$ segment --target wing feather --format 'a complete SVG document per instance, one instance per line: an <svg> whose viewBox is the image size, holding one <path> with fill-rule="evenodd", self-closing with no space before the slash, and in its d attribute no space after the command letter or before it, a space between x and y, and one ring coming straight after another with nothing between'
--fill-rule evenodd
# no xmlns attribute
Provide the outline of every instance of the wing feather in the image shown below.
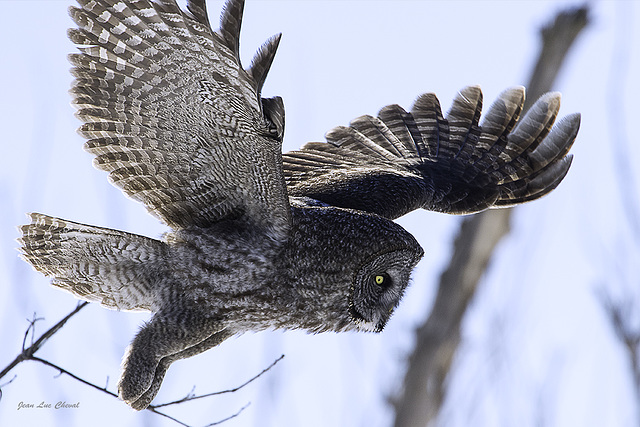
<svg viewBox="0 0 640 427"><path fill-rule="evenodd" d="M281 141L284 112L281 99L261 100L260 92L277 48L278 36L268 40L258 52L250 68L243 70L239 56L239 41L244 1L229 0L223 10L219 31L210 28L204 0L189 0L185 12L172 0L79 0L80 8L70 7L70 13L78 28L69 30L69 38L77 45L81 53L70 55L75 81L71 91L78 116L84 123L78 131L88 140L84 148L95 156L94 165L109 173L109 179L129 196L145 204L151 213L175 229L196 226L206 227L225 218L242 218L283 238L289 223L289 207L281 162Z"/></svg>
<svg viewBox="0 0 640 427"><path fill-rule="evenodd" d="M419 96L409 114L396 104L382 108L378 117L362 116L352 121L349 127L337 127L327 133L327 143L308 143L300 150L287 153L283 156L286 179L290 195L311 198L330 205L364 210L394 219L414 209L421 208L456 214L474 213L491 207L508 206L539 198L555 188L567 173L572 160L568 152L577 134L580 122L579 114L570 115L553 127L560 105L560 94L550 93L540 98L520 121L525 96L524 87L505 90L491 106L480 124L483 97L479 86L466 87L458 93L446 117L442 114L439 102L434 93Z"/></svg>

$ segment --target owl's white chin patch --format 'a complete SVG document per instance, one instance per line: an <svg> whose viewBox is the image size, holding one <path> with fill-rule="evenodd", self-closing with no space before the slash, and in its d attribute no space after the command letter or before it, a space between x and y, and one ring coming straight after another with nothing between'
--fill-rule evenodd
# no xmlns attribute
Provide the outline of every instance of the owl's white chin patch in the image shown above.
<svg viewBox="0 0 640 427"><path fill-rule="evenodd" d="M357 324L357 328L361 331L366 332L370 332L379 333L383 331L385 321L381 326L380 323L379 323L360 321L359 321L355 324Z"/></svg>
<svg viewBox="0 0 640 427"><path fill-rule="evenodd" d="M381 332L384 328L389 318L379 318L374 320L368 321L353 308L350 312L352 320L355 324L357 330L365 332L373 332L377 333Z"/></svg>

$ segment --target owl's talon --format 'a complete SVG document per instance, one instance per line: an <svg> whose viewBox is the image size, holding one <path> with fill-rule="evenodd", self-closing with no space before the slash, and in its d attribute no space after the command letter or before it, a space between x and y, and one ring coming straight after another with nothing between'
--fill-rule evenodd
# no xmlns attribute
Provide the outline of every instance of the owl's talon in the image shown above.
<svg viewBox="0 0 640 427"><path fill-rule="evenodd" d="M143 346L136 346L136 340L127 351L123 368L123 372L118 384L118 393L120 398L135 409L138 410L145 409L149 402L143 407L135 404L140 400L141 396L145 395L152 386L157 368L159 362L151 360L143 354L138 354L135 349L146 348Z"/></svg>
<svg viewBox="0 0 640 427"><path fill-rule="evenodd" d="M149 399L145 406L140 406L141 397L147 393L152 383L152 375L149 379L145 379L142 381L133 382L126 377L127 372L125 371L118 385L118 391L119 397L133 408L137 410L145 409L152 399Z"/></svg>

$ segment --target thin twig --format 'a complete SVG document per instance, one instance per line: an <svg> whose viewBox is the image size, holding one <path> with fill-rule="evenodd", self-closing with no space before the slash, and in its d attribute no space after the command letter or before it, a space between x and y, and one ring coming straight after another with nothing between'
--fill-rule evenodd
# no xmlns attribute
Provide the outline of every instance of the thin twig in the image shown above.
<svg viewBox="0 0 640 427"><path fill-rule="evenodd" d="M34 355L46 341L63 327L67 321L88 304L86 301L79 303L75 309L48 330L27 348L25 348L27 338L30 331L32 332L32 340L35 332L35 323L43 318L35 317L29 321L29 326L26 331L23 340L21 353L8 365L0 373L0 379L4 376L20 363L29 360L36 361L58 370L61 374L65 374L82 383L108 394L113 397L118 398L116 394L108 390L83 379L61 367L41 358L34 356ZM186 427L190 426L168 415L150 408L151 411L174 421ZM11 383L16 377L15 375L12 379L3 385L4 386Z"/></svg>
<svg viewBox="0 0 640 427"><path fill-rule="evenodd" d="M36 318L32 320L23 340L22 352L8 365L0 372L0 379L4 377L9 372L17 365L23 361L31 359L33 356L47 340L62 328L71 317L72 317L89 303L85 301L78 304L77 307L66 316L48 330L41 336L29 347L25 349L24 346L26 341L26 337L30 329L34 327L34 323L40 319Z"/></svg>
<svg viewBox="0 0 640 427"><path fill-rule="evenodd" d="M57 370L62 374L65 374L78 381L97 390L101 391L117 399L120 399L116 393L110 391L106 388L100 387L86 380L55 364L43 359L33 356L28 359L31 360L36 361L53 368ZM147 409L152 412L167 418L177 423L186 427L190 427L187 424L162 412L158 411L153 407L148 407Z"/></svg>
<svg viewBox="0 0 640 427"><path fill-rule="evenodd" d="M17 375L13 375L15 376L10 380L5 383L1 384L0 385L0 391L1 393L1 389L7 385L12 383L17 377Z"/></svg>
<svg viewBox="0 0 640 427"><path fill-rule="evenodd" d="M165 413L156 410L156 409L152 407L148 407L145 409L155 414L159 415L177 423L185 427L190 427L189 425Z"/></svg>
<svg viewBox="0 0 640 427"><path fill-rule="evenodd" d="M35 356L32 356L25 360L31 360L39 362L56 370L59 371L60 375L64 374L80 382L97 390L105 393L114 398L119 399L118 395L104 387L100 387L88 381L53 363ZM151 405L145 409L155 414L159 415L186 427L190 427L188 424L158 410L157 407L162 405L155 406ZM218 425L228 420L236 417L245 409L250 405L247 404L234 414L226 418L207 425L206 427ZM277 361L281 360L283 356L282 356L268 368L264 370L254 378L233 390L237 390L243 387L261 375L273 366ZM199 396L195 398L205 397L203 396ZM209 395L217 394L215 392Z"/></svg>
<svg viewBox="0 0 640 427"><path fill-rule="evenodd" d="M47 360L37 357L34 355L47 340L63 327L66 322L73 316L79 312L89 302L81 302L76 308L47 331L33 343L33 338L35 334L35 322L44 319L36 317L35 312L32 320L29 320L29 325L23 338L21 353L0 373L0 379L4 376L18 364L25 361L30 360L38 362L50 367L58 371L60 375L64 374L88 386L105 393L114 398L119 399L117 394L107 389L108 381L105 387L98 386ZM190 427L189 425L157 409L161 407L168 406L184 402L227 393L231 393L239 390L251 383L275 366L278 362L284 358L284 355L281 356L255 376L235 388L198 396L194 396L192 391L185 398L171 402L158 405L151 405L145 409L155 414L159 415L177 423L185 427ZM236 417L246 409L251 403L247 403L235 413L221 420L209 424L204 427L215 426ZM30 347L25 348L29 332L32 334L32 343ZM15 375L11 380L4 384L3 386L11 383L16 377Z"/></svg>
<svg viewBox="0 0 640 427"><path fill-rule="evenodd" d="M186 396L184 398L174 401L156 405L152 406L155 408L163 407L176 404L212 396L235 392L241 389L257 379L275 366L279 362L286 356L283 354L273 362L266 368L261 371L261 372L237 387L231 389L215 392L209 393L202 395L198 396L194 396L191 392Z"/></svg>
<svg viewBox="0 0 640 427"><path fill-rule="evenodd" d="M238 416L248 407L249 407L251 403L249 401L247 404L242 407L234 414L226 418L213 423L209 424L203 427L208 427L215 426L221 424Z"/></svg>
<svg viewBox="0 0 640 427"><path fill-rule="evenodd" d="M57 370L62 374L68 375L72 378L82 383L105 393L109 394L110 396L118 398L118 395L110 391L105 388L100 387L88 381L83 379L61 367L44 359L38 357L32 356L28 359L31 360L36 361L53 368Z"/></svg>
<svg viewBox="0 0 640 427"><path fill-rule="evenodd" d="M34 341L33 341L35 334L35 324L37 321L44 320L44 318L42 317L36 317L36 313L34 311L33 319L31 320L27 319L27 320L30 324L26 331L25 332L23 339L21 350L24 352L25 351L26 341L30 331L31 331L31 344L33 347Z"/></svg>

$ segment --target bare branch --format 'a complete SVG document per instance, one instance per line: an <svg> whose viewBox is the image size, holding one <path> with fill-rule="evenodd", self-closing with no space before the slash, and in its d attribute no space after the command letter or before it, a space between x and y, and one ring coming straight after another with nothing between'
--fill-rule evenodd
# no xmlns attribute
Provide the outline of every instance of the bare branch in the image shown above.
<svg viewBox="0 0 640 427"><path fill-rule="evenodd" d="M69 319L79 312L83 308L89 303L87 302L80 302L75 309L48 330L34 343L29 347L25 349L24 347L29 330L33 330L35 322L41 319L35 318L30 321L30 325L25 334L22 346L22 352L8 365L0 372L0 379L4 377L9 372L17 365L23 361L32 359L34 355L46 341L63 327Z"/></svg>
<svg viewBox="0 0 640 427"><path fill-rule="evenodd" d="M26 360L36 361L53 368L57 370L60 374L64 374L88 386L105 393L114 398L119 399L118 395L104 387L100 387L86 380L55 364L43 359L33 356ZM157 406L151 405L145 409L151 412L166 418L179 424L186 427L190 427L190 425L171 416L163 412L156 410ZM227 420L235 417L247 407L246 405L234 414L224 419L208 425L217 425Z"/></svg>
<svg viewBox="0 0 640 427"><path fill-rule="evenodd" d="M589 7L585 5L558 12L553 21L543 27L540 32L542 43L537 62L531 75L527 87L527 97L524 108L525 112L542 95L551 90L568 52L573 45L577 37L587 25L589 21L588 17Z"/></svg>
<svg viewBox="0 0 640 427"><path fill-rule="evenodd" d="M635 306L636 302L633 298L620 298L616 301L605 291L599 293L601 303L606 313L609 317L614 330L618 339L622 342L630 359L632 372L637 395L640 396L640 330L633 324L632 320L633 315L636 310Z"/></svg>
<svg viewBox="0 0 640 427"><path fill-rule="evenodd" d="M27 360L31 360L39 362L45 365L53 368L57 370L62 374L67 375L76 380L84 384L117 398L117 394L110 391L105 388L100 387L90 382L79 377L63 368L44 359L38 357L32 356Z"/></svg>
<svg viewBox="0 0 640 427"><path fill-rule="evenodd" d="M394 401L396 427L426 425L438 415L445 393L445 382L456 350L460 341L460 325L469 303L475 294L479 282L498 242L508 233L511 209L488 211L463 219L454 246L454 252L449 265L442 274L433 310L427 320L416 331L416 347L410 356L402 390ZM542 48L534 71L529 82L525 111L544 93L550 91L567 52L578 35L587 24L588 7L584 6L559 13L552 23L541 30Z"/></svg>
<svg viewBox="0 0 640 427"><path fill-rule="evenodd" d="M26 331L25 332L23 339L21 350L24 352L26 348L26 342L29 335L29 332L31 332L31 344L33 347L34 341L33 341L35 334L35 325L37 321L44 320L44 318L40 317L36 317L36 313L34 311L34 315L32 320L28 320L30 324Z"/></svg>
<svg viewBox="0 0 640 427"><path fill-rule="evenodd" d="M475 293L478 282L484 271L496 244L509 231L508 218L511 211L504 209L481 214L464 219L454 245L454 252L448 268L442 274L436 299L432 312L426 321L416 332L417 339L416 346L409 359L408 369L405 376L403 394L394 404L396 411L395 426L407 426L426 425L428 421L436 417L444 397L444 383L460 339L460 324L469 302Z"/></svg>
<svg viewBox="0 0 640 427"><path fill-rule="evenodd" d="M620 4L617 10L617 22L615 26L614 45L607 88L607 119L614 164L614 176L618 184L613 187L618 188L621 212L629 231L623 235L623 242L628 241L630 247L640 248L640 202L630 142L629 138L624 98L628 95L628 81L629 61L632 56L633 50L631 33L634 28L628 5ZM613 329L621 343L630 362L631 373L634 381L637 402L640 402L640 326L637 315L640 309L637 288L637 265L635 257L618 244L616 254L610 255L613 262L620 263L632 269L628 274L626 269L615 269L619 274L617 280L607 276L608 287L603 286L598 294L602 307L609 318ZM621 295L614 297L615 291L611 288L615 281L622 290Z"/></svg>
<svg viewBox="0 0 640 427"><path fill-rule="evenodd" d="M104 393L114 398L119 399L117 394L107 389L108 381L104 387L98 386L47 360L37 357L34 355L46 341L64 326L66 322L88 304L88 302L80 302L76 308L47 331L33 343L33 338L35 334L35 325L37 321L43 320L43 318L39 318L34 314L33 319L29 320L29 325L23 338L22 347L22 352L0 373L0 379L4 376L20 363L29 360L38 362L50 367L58 371L60 375L64 374L86 385ZM151 412L166 418L186 427L190 427L189 425L157 409L163 407L221 394L236 392L254 381L272 368L285 357L282 355L273 362L273 363L256 375L235 388L217 392L196 396L191 392L185 398L171 402L157 405L151 405L145 409ZM224 422L236 417L246 409L250 403L242 407L235 413L221 420L206 425L205 427L218 425ZM32 336L32 340L31 346L25 348L30 331ZM10 384L16 378L15 376L2 386ZM2 393L0 389L0 398Z"/></svg>
<svg viewBox="0 0 640 427"><path fill-rule="evenodd" d="M64 374L88 386L105 393L113 398L120 399L117 394L107 389L108 381L104 387L98 386L47 360L38 357L34 355L46 342L50 338L64 326L66 322L88 304L88 302L80 302L75 309L48 330L34 342L33 338L35 334L35 324L39 321L44 319L34 314L33 319L28 320L29 325L24 335L22 343L22 351L11 363L4 368L0 374L0 378L2 378L20 363L31 360L41 363L58 371L60 375ZM191 426L157 409L158 408L222 394L235 392L243 388L260 377L275 366L276 364L284 358L283 354L259 373L235 388L196 396L190 393L185 397L179 400L157 405L150 405L145 409L155 414L159 415L186 427ZM221 420L208 424L204 427L216 426L236 417L246 409L251 403L247 403L235 413ZM18 376L14 376L13 378L0 386L0 400L2 396L2 387L12 383ZM26 349L26 342L31 331L32 341L30 346Z"/></svg>
<svg viewBox="0 0 640 427"><path fill-rule="evenodd" d="M162 404L154 405L153 408L158 408L172 405L190 401L212 396L235 392L243 388L260 377L264 374L270 370L279 362L286 356L283 354L278 358L270 365L259 373L242 384L232 389L225 390L206 394L197 396L193 395L193 391L183 398L175 401L169 402Z"/></svg>
<svg viewBox="0 0 640 427"><path fill-rule="evenodd" d="M1 399L2 388L9 384L11 384L17 377L17 375L14 375L10 380L2 384L0 384L0 397Z"/></svg>
<svg viewBox="0 0 640 427"><path fill-rule="evenodd" d="M250 402L244 406L239 409L236 413L226 418L216 422L209 424L203 427L209 427L222 424L223 423L236 417L242 413L246 408L250 406Z"/></svg>

